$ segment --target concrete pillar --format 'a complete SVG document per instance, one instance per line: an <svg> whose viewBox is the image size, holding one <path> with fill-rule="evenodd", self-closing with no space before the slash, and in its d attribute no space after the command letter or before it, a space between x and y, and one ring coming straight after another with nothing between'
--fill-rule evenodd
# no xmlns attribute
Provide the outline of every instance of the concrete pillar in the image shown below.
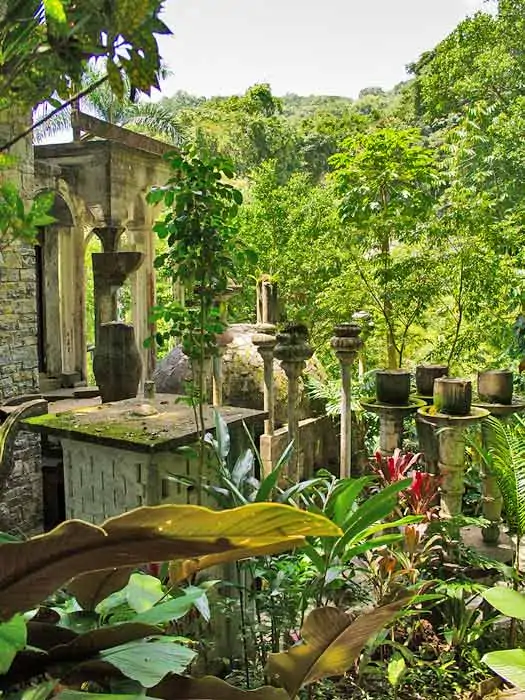
<svg viewBox="0 0 525 700"><path fill-rule="evenodd" d="M298 482L301 478L300 467L299 420L299 382L305 367L306 360L312 356L313 352L308 343L308 332L305 326L299 325L290 325L281 333L277 334L277 342L275 348L275 357L281 361L281 365L286 374L288 381L288 405L287 409L288 429L288 440L293 443L293 449L289 464L289 475Z"/></svg>
<svg viewBox="0 0 525 700"><path fill-rule="evenodd" d="M155 368L155 343L151 343L148 348L144 346L145 340L155 335L155 326L150 321L151 310L155 304L155 288L154 249L153 234L144 227L140 228L132 228L128 226L127 230L133 245L134 251L142 253L144 257L144 261L132 276L132 297L131 314L136 336L136 341L141 355L143 370L143 382L151 377Z"/></svg>
<svg viewBox="0 0 525 700"><path fill-rule="evenodd" d="M465 440L463 430L459 428L450 428L440 432L438 436L439 444L439 471L441 478L441 502L440 515L446 519L461 514L462 508L462 498L464 490L464 480Z"/></svg>
<svg viewBox="0 0 525 700"><path fill-rule="evenodd" d="M213 406L217 407L223 405L223 368L222 359L227 345L232 341L233 337L232 333L226 329L222 334L218 335L216 340L217 344L216 349L216 353L212 359L212 398Z"/></svg>
<svg viewBox="0 0 525 700"><path fill-rule="evenodd" d="M277 283L271 279L270 275L263 275L257 282L257 324L277 324L279 321L279 312L278 289Z"/></svg>
<svg viewBox="0 0 525 700"><path fill-rule="evenodd" d="M386 457L391 456L395 450L402 447L403 437L403 423L404 415L393 411L389 411L380 415L379 448L382 455Z"/></svg>
<svg viewBox="0 0 525 700"><path fill-rule="evenodd" d="M119 289L124 283L129 274L137 270L144 260L144 253L130 251L125 252L93 253L92 259L94 278L95 322L95 344L97 343L99 325L117 320L117 294Z"/></svg>
<svg viewBox="0 0 525 700"><path fill-rule="evenodd" d="M274 435L275 425L275 408L273 371L274 351L277 340L274 334L276 327L270 324L265 324L260 326L260 332L253 336L252 340L263 360L263 377L264 385L263 389L264 403L264 411L267 412L268 416L264 423L264 434L270 436Z"/></svg>
<svg viewBox="0 0 525 700"><path fill-rule="evenodd" d="M351 477L351 461L352 457L351 442L352 413L351 406L351 385L352 367L357 353L363 343L359 335L362 329L356 324L340 324L334 328L334 336L331 340L331 344L340 363L341 368L342 386L340 452L340 478Z"/></svg>

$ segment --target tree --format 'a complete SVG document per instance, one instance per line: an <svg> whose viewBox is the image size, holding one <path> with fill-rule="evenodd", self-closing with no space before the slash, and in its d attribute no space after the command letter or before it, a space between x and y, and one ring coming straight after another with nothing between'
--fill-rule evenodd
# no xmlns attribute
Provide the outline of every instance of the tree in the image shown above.
<svg viewBox="0 0 525 700"><path fill-rule="evenodd" d="M283 179L298 165L294 131L282 114L282 106L279 100L272 95L269 85L263 84L250 87L244 95L225 98L219 97L207 100L196 108L179 112L178 117L181 130L187 142L195 145L200 152L223 156L232 161L236 172L240 175L246 175L266 160L277 160Z"/></svg>
<svg viewBox="0 0 525 700"><path fill-rule="evenodd" d="M334 189L325 185L314 186L306 173L293 173L285 184L280 181L277 163L270 161L263 164L253 175L253 184L248 193L239 214L241 236L246 243L254 247L258 256L257 265L246 265L243 270L243 288L253 289L253 278L263 274L269 274L277 281L284 310L290 320L303 322L313 329L315 341L324 336L330 337L335 318L333 314L327 313L320 303L323 294L332 279L337 278L341 271L341 255L337 248L337 231L339 224L335 207ZM253 297L245 298L244 314L255 308Z"/></svg>
<svg viewBox="0 0 525 700"><path fill-rule="evenodd" d="M0 17L0 109L13 108L28 109L57 95L67 94L72 84L79 83L92 57L107 57L107 79L116 95L122 97L125 90L125 79L129 80L130 90L148 92L152 86L158 86L158 72L160 68L160 59L155 35L171 33L158 16L162 6L161 0L146 0L138 4L135 0L117 0L109 3L104 0L93 0L88 3L79 3L74 0L7 0L2 6Z"/></svg>
<svg viewBox="0 0 525 700"><path fill-rule="evenodd" d="M97 63L89 66L82 78L80 87L84 90L94 85L99 85L87 95L79 100L78 106L82 110L108 122L154 136L162 137L174 143L180 142L180 134L177 121L172 111L161 103L133 100L129 78L125 74L123 78L125 89L122 96L116 95L108 82L99 83L106 73L104 64ZM35 139L39 141L51 135L71 128L72 107L67 106L53 118L41 127L35 129ZM42 114L47 114L53 108L47 103L43 103L35 112L35 117L37 121Z"/></svg>
<svg viewBox="0 0 525 700"><path fill-rule="evenodd" d="M388 366L394 368L401 364L410 328L428 305L432 297L432 260L424 244L435 196L438 188L438 175L433 151L422 144L421 135L417 130L397 130L386 128L346 140L343 145L345 150L331 158L334 169L333 178L341 198L339 207L342 223L348 227L346 245L354 260L355 269L369 293L370 301L380 314L385 327Z"/></svg>

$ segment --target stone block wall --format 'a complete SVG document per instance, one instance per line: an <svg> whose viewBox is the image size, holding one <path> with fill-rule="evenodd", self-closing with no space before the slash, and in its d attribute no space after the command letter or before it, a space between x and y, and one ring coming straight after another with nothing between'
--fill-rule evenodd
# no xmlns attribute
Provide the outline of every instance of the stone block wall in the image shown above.
<svg viewBox="0 0 525 700"><path fill-rule="evenodd" d="M15 245L3 252L0 261L0 402L13 396L29 393L38 393L38 359L35 252L31 246ZM20 433L14 457L12 472L5 491L0 494L0 530L21 531L28 534L41 529L43 504L40 446L39 437L26 433ZM0 170L0 177L14 182L28 200L33 195L34 181L33 152L31 139L19 141L9 154L16 158L9 170ZM16 115L2 116L6 120L0 124L0 142L4 143L24 127L25 120Z"/></svg>

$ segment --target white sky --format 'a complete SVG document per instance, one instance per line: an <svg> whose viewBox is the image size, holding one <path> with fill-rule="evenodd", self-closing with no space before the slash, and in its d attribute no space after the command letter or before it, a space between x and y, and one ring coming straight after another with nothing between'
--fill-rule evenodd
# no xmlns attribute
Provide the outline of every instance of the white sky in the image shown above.
<svg viewBox="0 0 525 700"><path fill-rule="evenodd" d="M163 86L163 94L169 96L179 89L205 96L241 93L256 82L269 82L275 95L287 93L341 95L355 97L361 88L372 86L391 87L406 77L405 66L419 57L420 53L431 48L456 26L461 19L483 5L483 0L324 0L320 3L313 0L166 0L164 19L174 33L173 37L161 39L161 54L173 73Z"/></svg>

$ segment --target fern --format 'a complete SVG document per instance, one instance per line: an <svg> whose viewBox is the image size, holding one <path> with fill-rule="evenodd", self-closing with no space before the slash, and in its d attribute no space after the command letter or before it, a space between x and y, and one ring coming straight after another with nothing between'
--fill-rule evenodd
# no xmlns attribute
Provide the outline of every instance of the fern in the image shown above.
<svg viewBox="0 0 525 700"><path fill-rule="evenodd" d="M516 415L510 423L504 423L493 417L487 419L485 425L485 434L486 450L482 455L489 472L496 477L503 499L507 519L510 529L515 532L519 541L525 534L525 421Z"/></svg>

